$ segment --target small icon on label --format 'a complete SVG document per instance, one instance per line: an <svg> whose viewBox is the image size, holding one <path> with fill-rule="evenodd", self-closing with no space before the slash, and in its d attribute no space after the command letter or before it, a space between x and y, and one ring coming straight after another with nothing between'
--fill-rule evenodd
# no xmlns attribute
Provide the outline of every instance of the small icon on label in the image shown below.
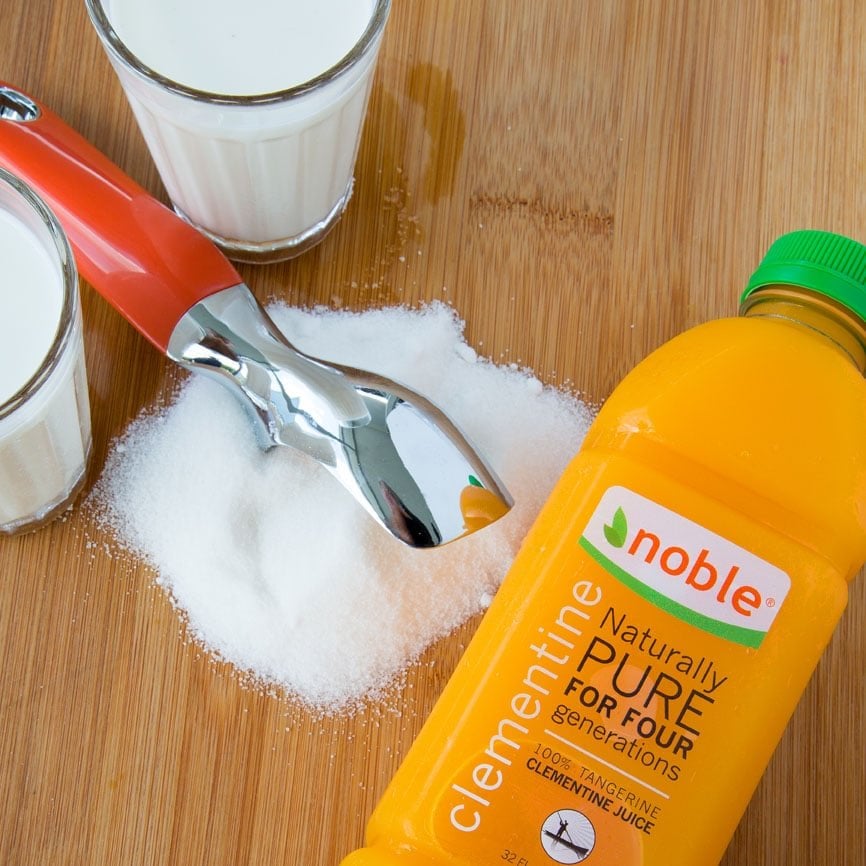
<svg viewBox="0 0 866 866"><path fill-rule="evenodd" d="M541 829L541 843L548 856L557 863L564 864L580 863L589 856L595 845L596 836L594 827L588 818L581 812L569 809L563 809L552 813L544 822Z"/></svg>
<svg viewBox="0 0 866 866"><path fill-rule="evenodd" d="M616 548L622 548L625 544L628 534L628 523L622 507L618 507L615 512L611 523L603 526L604 536L611 545Z"/></svg>

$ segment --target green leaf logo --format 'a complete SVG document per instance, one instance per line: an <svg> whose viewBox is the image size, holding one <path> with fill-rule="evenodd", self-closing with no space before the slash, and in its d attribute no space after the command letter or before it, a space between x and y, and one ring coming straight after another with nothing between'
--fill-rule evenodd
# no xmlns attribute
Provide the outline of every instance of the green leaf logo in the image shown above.
<svg viewBox="0 0 866 866"><path fill-rule="evenodd" d="M618 507L613 517L611 524L605 524L603 528L604 535L609 544L617 548L622 548L625 544L628 532L628 526L626 517L622 508Z"/></svg>

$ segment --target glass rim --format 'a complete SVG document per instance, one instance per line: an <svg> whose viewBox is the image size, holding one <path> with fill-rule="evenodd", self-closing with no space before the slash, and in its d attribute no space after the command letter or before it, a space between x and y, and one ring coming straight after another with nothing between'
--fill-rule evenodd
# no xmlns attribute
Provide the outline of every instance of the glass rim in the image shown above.
<svg viewBox="0 0 866 866"><path fill-rule="evenodd" d="M73 252L65 232L56 216L43 199L28 184L0 166L0 184L12 189L36 215L49 234L54 245L61 268L63 299L58 325L50 346L39 366L30 378L0 406L0 422L11 415L39 391L60 363L66 348L72 338L79 308L78 275Z"/></svg>
<svg viewBox="0 0 866 866"><path fill-rule="evenodd" d="M367 27L348 53L330 67L311 79L288 88L259 94L221 94L185 85L166 76L149 66L130 50L117 33L106 14L102 0L85 0L87 11L101 41L115 59L139 76L158 84L167 91L197 101L223 106L257 106L281 103L306 94L340 77L361 61L383 30L390 10L391 0L374 0L375 5Z"/></svg>

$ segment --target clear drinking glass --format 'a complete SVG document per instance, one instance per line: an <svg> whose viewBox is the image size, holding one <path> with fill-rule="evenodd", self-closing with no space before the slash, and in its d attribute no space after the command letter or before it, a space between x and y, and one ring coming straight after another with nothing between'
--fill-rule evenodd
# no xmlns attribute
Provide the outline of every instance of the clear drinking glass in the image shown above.
<svg viewBox="0 0 866 866"><path fill-rule="evenodd" d="M85 0L89 15L120 81L176 212L214 241L234 260L262 262L292 258L320 241L339 219L352 193L354 168L380 43L390 9L390 0L375 0L368 25L354 47L339 62L304 83L276 92L246 96L211 93L184 85L147 66L125 45L112 25L112 0Z"/></svg>
<svg viewBox="0 0 866 866"><path fill-rule="evenodd" d="M0 533L7 535L39 527L67 509L83 485L91 450L91 425L86 376L78 277L73 255L62 227L42 199L24 182L0 168L0 211L12 236L35 240L33 249L43 251L49 264L40 274L50 273L61 293L59 323L47 351L33 374L0 405ZM34 284L28 284L27 266L4 261L7 278L15 279L14 292L34 291ZM0 316L21 316L26 319L26 304L16 311L10 295L0 292ZM18 320L12 323L17 332L27 336L31 322ZM10 366L12 359L2 354L17 350L9 345L0 346L0 362Z"/></svg>

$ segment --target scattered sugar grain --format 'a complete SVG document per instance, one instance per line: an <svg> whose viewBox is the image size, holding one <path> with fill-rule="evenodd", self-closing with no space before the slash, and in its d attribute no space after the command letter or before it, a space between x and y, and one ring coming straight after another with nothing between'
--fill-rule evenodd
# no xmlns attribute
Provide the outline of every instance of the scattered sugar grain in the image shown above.
<svg viewBox="0 0 866 866"><path fill-rule="evenodd" d="M420 309L391 308L361 313L271 307L268 312L296 346L312 355L386 375L429 397L452 417L493 466L516 500L512 512L489 528L437 550L413 550L388 536L323 468L292 449L259 450L244 412L229 391L202 377L190 376L170 406L135 420L115 445L90 503L121 544L150 563L156 580L180 611L193 638L214 657L228 661L254 682L285 690L312 707L334 712L397 684L410 664L431 644L488 606L532 520L585 434L592 412L572 395L545 387L529 372L481 360L464 342L462 323L444 303Z"/></svg>

